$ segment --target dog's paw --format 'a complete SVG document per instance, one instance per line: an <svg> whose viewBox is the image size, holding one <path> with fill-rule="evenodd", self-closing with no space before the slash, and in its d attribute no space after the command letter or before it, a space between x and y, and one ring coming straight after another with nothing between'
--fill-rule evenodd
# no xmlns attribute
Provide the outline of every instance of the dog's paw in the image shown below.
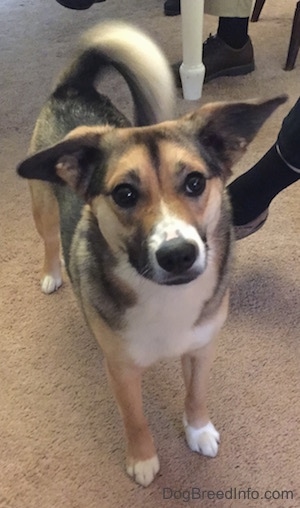
<svg viewBox="0 0 300 508"><path fill-rule="evenodd" d="M55 277L49 274L43 277L41 281L41 286L42 292L46 294L50 294L58 289L62 284L62 279L59 275Z"/></svg>
<svg viewBox="0 0 300 508"><path fill-rule="evenodd" d="M141 461L131 462L127 465L127 472L135 481L137 483L143 486L143 487L147 487L154 479L160 468L158 456L156 455L150 459L145 460Z"/></svg>
<svg viewBox="0 0 300 508"><path fill-rule="evenodd" d="M198 429L191 426L187 423L185 416L183 420L187 442L191 450L202 454L209 457L216 457L218 450L218 446L220 439L219 432L215 429L214 425L210 422L204 426Z"/></svg>

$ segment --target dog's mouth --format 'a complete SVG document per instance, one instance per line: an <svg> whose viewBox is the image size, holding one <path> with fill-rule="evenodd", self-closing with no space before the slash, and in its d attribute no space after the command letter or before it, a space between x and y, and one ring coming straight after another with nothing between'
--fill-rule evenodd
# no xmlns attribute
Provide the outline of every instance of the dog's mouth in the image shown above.
<svg viewBox="0 0 300 508"><path fill-rule="evenodd" d="M203 271L195 269L176 276L167 274L161 274L160 276L156 277L153 278L154 281L161 285L166 285L170 286L174 285L182 285L187 284L195 280Z"/></svg>

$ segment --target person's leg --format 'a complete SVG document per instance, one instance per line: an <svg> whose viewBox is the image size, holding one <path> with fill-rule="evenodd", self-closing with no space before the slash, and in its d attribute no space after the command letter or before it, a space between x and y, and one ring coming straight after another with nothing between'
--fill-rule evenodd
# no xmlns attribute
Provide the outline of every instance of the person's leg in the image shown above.
<svg viewBox="0 0 300 508"><path fill-rule="evenodd" d="M203 48L203 63L206 69L204 83L221 76L227 76L244 75L254 70L254 54L251 40L248 35L248 30L249 18L252 7L252 0L205 0L204 7L205 14L218 16L219 20L217 34L208 38L204 43ZM178 71L181 63L177 63L173 67L176 79L176 83L180 88L181 84ZM167 0L165 4L169 9L175 13L176 9L176 0Z"/></svg>
<svg viewBox="0 0 300 508"><path fill-rule="evenodd" d="M223 17L234 17L245 18L250 17L250 12L251 14L253 0L205 0L204 8L205 14L209 14L214 16Z"/></svg>
<svg viewBox="0 0 300 508"><path fill-rule="evenodd" d="M248 171L232 182L227 189L231 200L233 212L233 221L235 226L236 238L239 239L246 237L258 230L266 221L268 214L268 208L271 202L281 191L295 182L300 179L300 146L299 142L300 124L300 98L284 120L276 142L264 156Z"/></svg>
<svg viewBox="0 0 300 508"><path fill-rule="evenodd" d="M249 17L219 17L219 20L217 32L218 37L229 46L234 49L239 49L243 48L249 39L248 32Z"/></svg>
<svg viewBox="0 0 300 508"><path fill-rule="evenodd" d="M222 1L218 0L206 0L205 7L205 13L220 17L232 17L249 18L252 7L253 0L226 0ZM180 15L180 0L166 0L164 3L164 11L165 15L170 16Z"/></svg>
<svg viewBox="0 0 300 508"><path fill-rule="evenodd" d="M244 75L254 70L254 57L252 44L248 34L248 29L249 19L252 7L252 0L205 0L204 9L206 14L214 15L219 17L217 33L215 36L210 36L204 44L203 51L203 62L206 68L206 82L221 76L232 75Z"/></svg>
<svg viewBox="0 0 300 508"><path fill-rule="evenodd" d="M180 14L181 12L180 0L166 0L164 3L164 14L167 16L176 16Z"/></svg>

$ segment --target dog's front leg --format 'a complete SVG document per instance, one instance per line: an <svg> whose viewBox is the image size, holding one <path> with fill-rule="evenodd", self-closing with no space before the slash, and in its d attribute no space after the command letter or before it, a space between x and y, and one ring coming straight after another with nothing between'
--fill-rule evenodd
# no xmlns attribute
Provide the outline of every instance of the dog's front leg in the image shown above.
<svg viewBox="0 0 300 508"><path fill-rule="evenodd" d="M182 364L183 374L186 390L185 409L183 420L187 442L192 451L196 451L210 457L215 457L218 451L219 435L209 418L206 402L210 370L215 356L216 343L216 339L226 319L228 311L229 291L227 290L222 300L220 307L214 316L208 321L199 325L198 333L208 335L209 334L210 341L204 346L196 350L186 353L182 358Z"/></svg>
<svg viewBox="0 0 300 508"><path fill-rule="evenodd" d="M183 420L187 442L191 450L201 453L206 456L215 457L218 451L219 435L209 418L206 402L209 374L214 355L215 345L215 340L211 340L207 345L182 357L182 365L183 373L186 389L185 410Z"/></svg>
<svg viewBox="0 0 300 508"><path fill-rule="evenodd" d="M151 433L144 415L143 409L141 383L142 369L130 363L108 359L106 359L106 363L109 380L121 414L123 420L127 442L127 473L139 484L145 487L151 483L159 470L159 462Z"/></svg>

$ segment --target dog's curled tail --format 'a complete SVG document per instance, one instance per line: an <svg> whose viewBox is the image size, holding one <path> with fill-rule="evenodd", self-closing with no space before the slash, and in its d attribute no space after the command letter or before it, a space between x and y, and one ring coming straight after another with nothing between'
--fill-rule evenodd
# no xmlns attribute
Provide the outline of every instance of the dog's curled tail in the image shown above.
<svg viewBox="0 0 300 508"><path fill-rule="evenodd" d="M175 86L169 63L161 50L151 38L134 26L118 21L111 21L98 24L83 35L81 39L78 52L70 66L60 77L57 87L65 86L80 89L94 87L96 79L100 77L103 70L108 66L113 66L120 72L127 82L133 98L135 109L135 122L136 126L149 125L174 118Z"/></svg>

